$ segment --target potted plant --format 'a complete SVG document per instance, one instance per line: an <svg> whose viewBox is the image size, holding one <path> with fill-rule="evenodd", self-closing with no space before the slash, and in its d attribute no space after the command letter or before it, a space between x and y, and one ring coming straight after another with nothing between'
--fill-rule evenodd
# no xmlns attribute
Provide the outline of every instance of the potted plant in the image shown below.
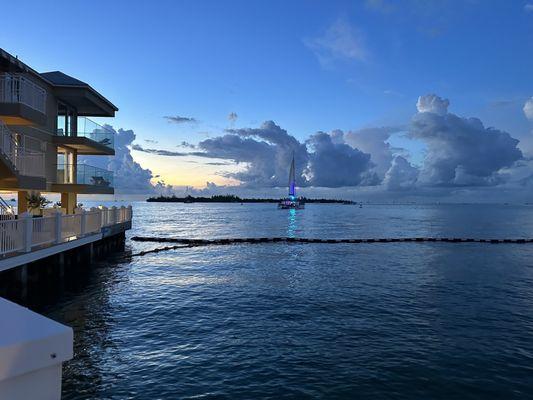
<svg viewBox="0 0 533 400"><path fill-rule="evenodd" d="M48 200L43 196L39 194L32 194L26 197L26 199L28 204L28 210L32 215L36 216L41 215L41 209L45 207L52 202Z"/></svg>

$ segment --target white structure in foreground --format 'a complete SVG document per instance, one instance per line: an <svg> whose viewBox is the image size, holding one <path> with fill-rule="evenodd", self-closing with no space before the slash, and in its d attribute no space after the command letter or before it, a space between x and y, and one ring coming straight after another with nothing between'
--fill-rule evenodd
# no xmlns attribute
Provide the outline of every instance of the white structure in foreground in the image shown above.
<svg viewBox="0 0 533 400"><path fill-rule="evenodd" d="M42 316L7 300L0 298L0 314L2 322L0 330L0 400L59 400L61 396L61 389L62 363L71 359L73 355L73 333L72 329Z"/></svg>

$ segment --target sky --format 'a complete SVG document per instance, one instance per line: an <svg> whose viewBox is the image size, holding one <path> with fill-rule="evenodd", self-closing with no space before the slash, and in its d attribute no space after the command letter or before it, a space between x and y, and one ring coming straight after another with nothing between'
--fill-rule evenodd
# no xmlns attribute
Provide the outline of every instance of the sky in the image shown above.
<svg viewBox="0 0 533 400"><path fill-rule="evenodd" d="M455 0L267 1L23 1L10 4L10 17L1 23L0 46L40 72L59 70L91 84L121 109L113 119L95 119L117 131L117 155L114 160L89 159L85 162L115 170L117 193L231 193L257 195L276 195L285 193L291 156L295 152L300 193L353 198L405 199L420 198L469 200L481 199L533 201L533 78L533 1L511 0Z"/></svg>

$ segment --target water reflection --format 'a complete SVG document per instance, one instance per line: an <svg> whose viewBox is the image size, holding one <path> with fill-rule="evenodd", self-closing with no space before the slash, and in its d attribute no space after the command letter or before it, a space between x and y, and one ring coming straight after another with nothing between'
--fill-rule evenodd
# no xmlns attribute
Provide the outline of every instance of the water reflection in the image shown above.
<svg viewBox="0 0 533 400"><path fill-rule="evenodd" d="M296 213L296 209L289 209L288 218L287 236L290 237L295 237L296 235L297 226Z"/></svg>

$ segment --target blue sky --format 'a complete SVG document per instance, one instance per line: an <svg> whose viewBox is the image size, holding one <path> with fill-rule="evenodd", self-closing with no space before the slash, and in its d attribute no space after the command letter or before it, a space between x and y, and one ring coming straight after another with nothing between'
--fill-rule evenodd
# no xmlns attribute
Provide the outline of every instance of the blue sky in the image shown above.
<svg viewBox="0 0 533 400"><path fill-rule="evenodd" d="M451 100L449 110L457 115L479 117L486 126L495 126L518 138L531 134L531 125L521 112L524 102L533 95L533 6L522 0L406 1L356 1L145 1L58 1L52 2L26 1L10 4L10 18L3 21L0 36L1 46L39 71L61 70L89 83L120 107L120 111L112 123L115 128L134 129L139 144L146 145L145 139L157 140L158 149L179 150L175 146L183 141L194 143L222 134L225 128L259 127L263 121L271 120L302 142L317 131L354 130L365 127L405 125L417 111L416 104L419 95L433 93ZM135 157L157 174L159 169L172 181L170 166L175 166L176 175L185 168L182 160L133 152ZM425 145L394 135L390 141L409 150L415 163L420 162ZM191 117L198 121L192 124L173 124L164 119L166 115ZM234 122L227 120L232 111L239 116ZM197 173L210 175L212 168Z"/></svg>

